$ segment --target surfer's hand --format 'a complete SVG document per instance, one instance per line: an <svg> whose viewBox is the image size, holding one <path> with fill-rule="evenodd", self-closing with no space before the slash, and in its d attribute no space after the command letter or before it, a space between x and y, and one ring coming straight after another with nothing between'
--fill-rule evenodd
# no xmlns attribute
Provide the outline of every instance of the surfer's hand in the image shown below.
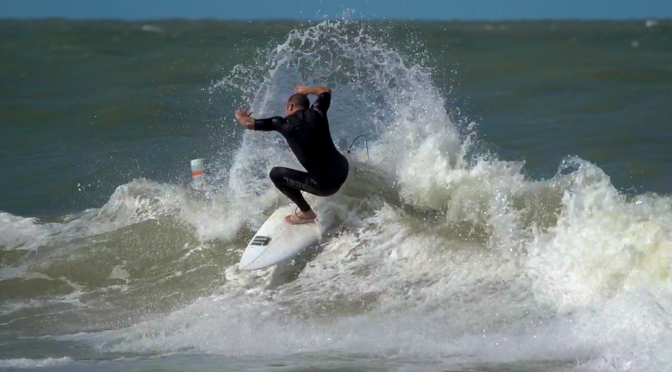
<svg viewBox="0 0 672 372"><path fill-rule="evenodd" d="M237 120L238 119L240 121L246 117L250 117L252 113L249 109L237 109L235 115Z"/></svg>
<svg viewBox="0 0 672 372"><path fill-rule="evenodd" d="M243 126L248 129L253 129L254 123L254 119L251 117L252 113L249 109L239 109L235 111L235 116L239 123Z"/></svg>

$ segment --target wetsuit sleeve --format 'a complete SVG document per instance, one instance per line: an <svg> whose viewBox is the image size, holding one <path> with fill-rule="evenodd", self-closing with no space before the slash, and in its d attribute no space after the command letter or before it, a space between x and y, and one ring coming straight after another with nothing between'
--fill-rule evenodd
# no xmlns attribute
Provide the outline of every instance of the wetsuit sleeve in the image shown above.
<svg viewBox="0 0 672 372"><path fill-rule="evenodd" d="M322 92L318 97L314 103L313 102L312 109L313 109L317 111L323 115L326 115L326 113L330 106L331 94L330 92Z"/></svg>
<svg viewBox="0 0 672 372"><path fill-rule="evenodd" d="M279 131L281 126L286 122L286 119L279 116L275 116L277 117L273 117L265 119L256 119L254 123L254 131Z"/></svg>

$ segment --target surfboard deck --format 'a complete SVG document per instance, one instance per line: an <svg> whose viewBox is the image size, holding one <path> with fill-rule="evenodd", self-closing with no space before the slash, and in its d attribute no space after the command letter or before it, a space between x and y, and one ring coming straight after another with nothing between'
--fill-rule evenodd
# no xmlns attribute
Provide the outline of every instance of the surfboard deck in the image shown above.
<svg viewBox="0 0 672 372"><path fill-rule="evenodd" d="M291 225L284 220L285 216L295 213L295 207L289 206L278 208L261 227L251 240L244 252L239 264L239 270L247 271L263 269L292 258L305 249L319 242L324 233L335 224L337 219L336 214L328 205L322 204L315 208L318 218L315 224Z"/></svg>

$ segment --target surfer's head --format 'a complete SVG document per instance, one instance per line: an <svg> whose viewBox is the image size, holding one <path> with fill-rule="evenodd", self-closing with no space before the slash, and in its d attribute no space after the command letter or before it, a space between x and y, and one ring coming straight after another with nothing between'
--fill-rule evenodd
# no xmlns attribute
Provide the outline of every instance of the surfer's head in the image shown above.
<svg viewBox="0 0 672 372"><path fill-rule="evenodd" d="M286 107L286 116L288 116L299 110L307 109L311 105L306 95L300 93L296 93L291 96L288 100Z"/></svg>

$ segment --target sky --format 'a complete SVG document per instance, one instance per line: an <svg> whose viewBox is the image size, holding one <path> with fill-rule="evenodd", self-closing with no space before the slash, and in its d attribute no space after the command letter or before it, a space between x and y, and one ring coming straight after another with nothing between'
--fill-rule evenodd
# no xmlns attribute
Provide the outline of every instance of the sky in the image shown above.
<svg viewBox="0 0 672 372"><path fill-rule="evenodd" d="M333 18L342 15L346 10L354 11L354 18L381 19L486 19L490 20L507 19L569 18L594 19L672 18L672 0L387 0L185 0L0 0L0 18L37 18L57 16L71 18L106 18L139 19L174 18L259 19L287 18L300 19L317 19L325 17Z"/></svg>

